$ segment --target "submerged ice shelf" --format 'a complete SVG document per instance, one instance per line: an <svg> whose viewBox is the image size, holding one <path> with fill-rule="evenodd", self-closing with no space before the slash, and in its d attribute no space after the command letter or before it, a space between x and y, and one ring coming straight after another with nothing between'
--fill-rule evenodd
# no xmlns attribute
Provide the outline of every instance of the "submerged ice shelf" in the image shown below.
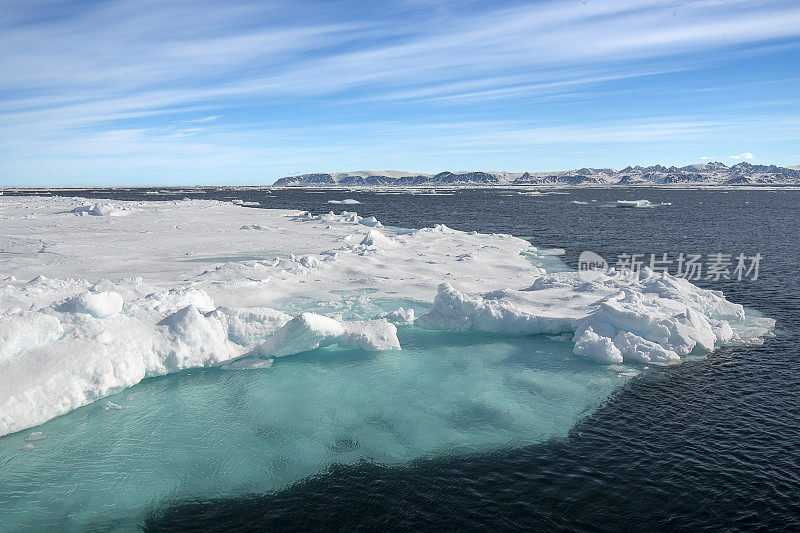
<svg viewBox="0 0 800 533"><path fill-rule="evenodd" d="M564 437L579 418L599 406L610 393L630 378L624 371L572 357L569 344L538 336L497 337L478 333L441 332L403 327L398 333L404 351L368 352L327 348L283 358L266 370L230 371L214 368L195 369L147 380L114 395L43 424L37 429L50 437L28 452L20 451L30 430L0 438L0 525L33 524L66 529L108 529L139 520L152 506L182 499L228 497L277 490L325 470L329 465L367 461L394 466L423 457L484 452ZM107 400L123 409L107 408Z"/></svg>
<svg viewBox="0 0 800 533"><path fill-rule="evenodd" d="M3 271L11 275L0 292L0 436L0 466L0 486L7 486L8 504L0 503L0 515L7 517L46 507L54 521L111 500L118 510L139 511L148 503L135 493L145 487L152 498L174 497L175 490L196 497L276 489L335 463L363 459L392 464L422 456L522 445L565 434L576 421L646 364L676 364L690 354L702 354L724 344L760 341L774 325L713 292L670 277L627 281L609 278L584 283L553 254L516 237L460 232L443 226L414 230L383 227L377 219L346 211L315 216L302 212L255 209L214 201L93 204L58 198L4 198L0 214ZM21 499L29 483L46 484L51 503L66 486L81 486L80 500L46 505ZM109 463L125 475L126 484L105 477ZM220 466L210 479L202 465L210 461ZM34 429L48 439L24 441ZM153 467L165 463L169 466L154 477Z"/></svg>

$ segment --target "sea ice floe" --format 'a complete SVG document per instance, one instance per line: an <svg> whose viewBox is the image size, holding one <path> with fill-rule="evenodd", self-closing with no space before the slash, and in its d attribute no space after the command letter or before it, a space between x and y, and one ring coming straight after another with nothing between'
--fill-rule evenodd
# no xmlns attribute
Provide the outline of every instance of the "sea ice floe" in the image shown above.
<svg viewBox="0 0 800 533"><path fill-rule="evenodd" d="M669 202L665 203L653 203L648 200L643 199L641 200L617 200L613 206L621 208L651 208L664 206L668 206L673 205Z"/></svg>
<svg viewBox="0 0 800 533"><path fill-rule="evenodd" d="M443 225L417 230L382 228L376 219L349 212L314 215L292 211L245 209L227 202L190 201L114 204L129 216L103 218L73 216L74 199L22 197L4 200L0 230L0 248L19 250L0 259L2 270L12 276L0 290L0 435L30 428L151 377L197 367L265 368L273 359L326 346L363 350L390 351L400 349L396 325L415 325L429 329L476 330L508 334L570 334L576 354L605 362L673 364L690 353L703 353L723 344L758 340L770 331L771 321L754 319L721 295L670 277L645 280L582 282L575 273L546 273L559 260L515 237L461 232ZM430 312L418 318L409 307L381 314L369 299L434 302ZM189 261L186 257L220 257L215 266ZM266 231L238 231L244 227L270 228ZM245 256L271 259L225 260Z"/></svg>
<svg viewBox="0 0 800 533"><path fill-rule="evenodd" d="M349 199L339 200L328 200L328 203L331 204L352 205L356 205L361 204L361 202L357 200L347 198Z"/></svg>
<svg viewBox="0 0 800 533"><path fill-rule="evenodd" d="M648 200L641 199L643 200L616 200L616 207L629 208L634 208L651 207L654 205Z"/></svg>
<svg viewBox="0 0 800 533"><path fill-rule="evenodd" d="M129 294L124 309L118 292L89 293L44 307L38 311L0 317L0 333L7 332L0 342L0 434L17 431L37 424L103 397L115 390L133 385L145 378L197 367L223 365L250 352L266 357L289 355L327 345L368 350L392 350L400 348L395 326L383 320L346 322L307 313L294 318L278 310L262 307L237 308L217 307L204 291L192 287L159 291L145 285L120 285L116 289ZM266 367L265 362L232 363L231 368ZM100 303L79 298L87 294L100 297ZM112 312L108 312L109 302L114 303ZM74 282L77 287L84 288L83 282Z"/></svg>

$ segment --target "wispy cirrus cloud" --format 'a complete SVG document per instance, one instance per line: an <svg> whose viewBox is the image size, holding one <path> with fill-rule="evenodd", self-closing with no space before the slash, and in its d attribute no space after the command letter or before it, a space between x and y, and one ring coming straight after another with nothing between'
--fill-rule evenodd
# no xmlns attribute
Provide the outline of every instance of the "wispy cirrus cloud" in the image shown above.
<svg viewBox="0 0 800 533"><path fill-rule="evenodd" d="M206 123L215 121L223 117L220 115L209 115L211 116L206 116L201 118L188 120L184 121L186 123Z"/></svg>

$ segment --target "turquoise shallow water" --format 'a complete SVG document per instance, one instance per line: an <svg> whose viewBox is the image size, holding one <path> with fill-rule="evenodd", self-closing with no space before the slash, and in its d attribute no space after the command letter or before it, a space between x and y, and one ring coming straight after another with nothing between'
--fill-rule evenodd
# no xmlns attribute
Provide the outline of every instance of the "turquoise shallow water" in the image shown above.
<svg viewBox="0 0 800 533"><path fill-rule="evenodd" d="M565 436L577 420L602 403L609 393L629 378L618 370L574 358L570 344L542 336L509 338L476 333L460 334L401 328L402 352L377 353L324 349L279 359L268 369L241 371L199 369L152 379L36 428L50 438L36 443L34 452L18 451L29 431L0 439L0 526L12 529L19 526L83 528L98 527L136 527L153 507L166 500L205 499L279 490L339 463L352 464L361 461L385 465L399 465L422 457L467 456L501 448L514 448ZM106 409L107 400L124 409Z"/></svg>

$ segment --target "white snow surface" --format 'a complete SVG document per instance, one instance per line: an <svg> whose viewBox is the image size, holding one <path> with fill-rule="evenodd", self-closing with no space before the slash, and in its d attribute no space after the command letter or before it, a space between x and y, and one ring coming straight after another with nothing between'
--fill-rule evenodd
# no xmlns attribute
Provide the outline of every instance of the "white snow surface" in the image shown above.
<svg viewBox="0 0 800 533"><path fill-rule="evenodd" d="M350 212L313 216L304 212L244 208L227 202L192 200L173 202L115 202L110 209L90 207L83 201L69 198L5 197L0 205L0 264L7 277L0 291L0 435L21 431L133 385L146 378L195 367L220 366L227 369L268 368L273 359L327 346L363 350L400 350L395 324L435 328L525 334L570 332L574 335L575 353L605 362L675 363L688 354L705 352L725 343L757 340L769 331L771 322L747 323L744 310L721 295L673 278L637 282L602 281L583 283L572 273L548 274L525 258L538 250L520 238L460 232L444 226L415 230L384 229L377 220ZM345 321L339 313L301 312L317 305L341 306L343 294L368 292L370 298L434 303L430 313L416 319L412 310L401 309L370 319L372 312ZM78 212L106 216L78 216Z"/></svg>

